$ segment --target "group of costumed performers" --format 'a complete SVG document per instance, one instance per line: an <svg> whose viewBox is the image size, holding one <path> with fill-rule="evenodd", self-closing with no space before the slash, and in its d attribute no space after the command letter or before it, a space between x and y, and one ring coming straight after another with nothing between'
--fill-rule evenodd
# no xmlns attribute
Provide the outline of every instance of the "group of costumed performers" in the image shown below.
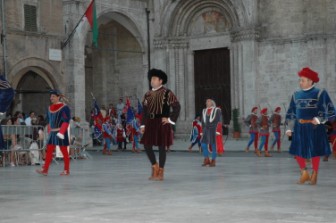
<svg viewBox="0 0 336 223"><path fill-rule="evenodd" d="M335 108L326 90L315 87L315 83L319 82L318 73L307 67L298 72L300 79L299 83L301 90L295 92L292 96L286 116L286 122L289 128L286 132L286 135L292 138L289 150L290 154L294 155L301 171L301 175L297 184L303 184L308 181L311 185L316 185L319 170L320 156L329 156L331 152L325 125L326 122L335 120ZM310 174L307 168L306 161L307 159L311 159L312 169L312 173Z"/></svg>
<svg viewBox="0 0 336 223"><path fill-rule="evenodd" d="M280 139L281 132L280 128L281 124L281 117L280 113L281 109L280 107L276 107L270 118L268 115L268 109L266 108L261 109L259 118L257 114L258 110L258 107L253 107L250 115L248 115L244 121L249 128L250 139L244 151L249 152L250 145L254 144L255 152L258 157L262 156L262 150L264 146L265 152L264 157L272 157L268 149L269 134L270 127L272 127L272 131L274 135L274 141L273 139L271 150L275 149L274 148L275 144L277 144L277 151L280 152L281 150L281 137ZM260 144L258 149L258 141L260 137Z"/></svg>
<svg viewBox="0 0 336 223"><path fill-rule="evenodd" d="M336 119L335 108L326 90L316 88L315 84L319 82L318 73L307 67L298 72L301 90L294 92L287 111L285 123L287 127L286 135L292 138L289 150L290 154L294 155L301 171L298 185L309 181L311 185L316 185L321 155L326 157L331 154L329 139L332 144L333 152L336 159ZM164 180L164 169L166 161L166 148L172 145L172 127L177 121L180 111L180 104L173 92L164 86L167 82L167 75L162 70L152 69L148 72L148 79L151 85L151 89L145 93L142 103L142 117L135 117L127 121L126 133L124 128L120 123L115 133L109 116L100 111L95 115L95 127L103 132L105 144L103 153L111 155L111 142L114 136L120 147L127 134L133 143L133 152L139 149L138 141L143 144L152 168L152 173L148 180L160 181ZM201 116L196 116L192 126L191 143L189 152L196 143L202 150L204 158L202 166L216 167L217 153L222 153L224 149L222 135L222 111L211 98L207 98L206 105L202 112ZM63 155L64 169L61 175L70 175L69 157L67 148L69 144L68 129L70 118L70 108L61 101L63 96L58 90L50 90L50 104L48 111L48 129L49 137L47 143L47 153L44 166L36 171L40 174L47 176L55 147L59 146ZM260 157L262 148L265 147L265 156L270 157L268 146L269 131L271 126L274 137L272 148L277 144L277 148L280 153L281 139L280 141L281 107L276 107L270 118L266 108L260 109L260 117L258 117L258 107L253 107L250 114L244 121L249 127L250 139L245 150L248 152L251 145L254 144L255 153ZM159 150L159 161L158 163L152 146L157 146ZM309 172L306 164L308 159L312 162L312 173ZM328 139L325 123L330 122L330 135ZM262 139L258 149L258 138ZM209 150L212 150L211 159L209 157ZM0 98L1 94L1 81L0 83ZM0 112L5 111L1 108Z"/></svg>
<svg viewBox="0 0 336 223"><path fill-rule="evenodd" d="M49 136L47 142L45 163L41 169L37 169L36 172L45 176L48 176L49 167L52 161L54 151L57 145L59 146L62 153L63 154L64 168L60 175L65 176L70 175L70 163L68 151L69 141L68 127L71 119L70 108L64 103L60 100L64 97L59 90L50 90L50 98L51 104L48 109L47 115L48 125L47 127Z"/></svg>
<svg viewBox="0 0 336 223"><path fill-rule="evenodd" d="M120 115L117 118L117 113L112 111L114 110L112 104L107 112L104 106L100 109L95 99L94 108L92 116L94 127L94 132L97 139L101 134L103 138L103 149L102 151L103 155L112 155L111 145L118 145L118 150L125 150L127 141L132 143L132 152L140 152L139 141L141 136L139 120L141 119L142 115L142 108L138 101L138 113L134 114L133 108L131 107L129 99L127 99L127 103L121 111ZM121 147L124 142L124 148Z"/></svg>

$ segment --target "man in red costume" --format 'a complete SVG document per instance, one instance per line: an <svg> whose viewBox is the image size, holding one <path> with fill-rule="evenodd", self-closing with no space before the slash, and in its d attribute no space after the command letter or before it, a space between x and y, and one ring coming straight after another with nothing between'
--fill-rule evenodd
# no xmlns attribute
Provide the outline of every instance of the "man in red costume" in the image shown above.
<svg viewBox="0 0 336 223"><path fill-rule="evenodd" d="M52 160L54 151L56 146L59 146L61 151L63 155L64 165L64 171L60 175L70 175L70 167L69 156L67 148L69 145L68 128L71 117L70 112L70 108L64 103L60 101L64 96L57 90L50 90L50 100L52 104L49 107L47 115L48 121L49 121L48 128L49 137L47 143L47 152L44 167L43 165L42 169L36 170L37 173L47 176L48 174L49 166Z"/></svg>
<svg viewBox="0 0 336 223"><path fill-rule="evenodd" d="M257 152L258 142L258 127L257 123L258 117L257 115L258 107L253 107L251 111L251 114L247 116L247 117L244 121L247 126L249 126L250 139L245 150L247 152L249 151L249 147L254 143L255 152Z"/></svg>
<svg viewBox="0 0 336 223"><path fill-rule="evenodd" d="M267 108L263 108L260 113L262 113L261 114L257 122L260 128L259 133L259 135L261 139L259 147L259 150L257 150L256 155L260 157L261 155L262 147L266 148L265 149L265 157L271 157L270 153L268 151L269 130L269 117L267 113Z"/></svg>
<svg viewBox="0 0 336 223"><path fill-rule="evenodd" d="M273 142L272 143L271 151L272 149L272 152L275 145L276 143L277 145L277 150L280 154L281 150L281 141L280 137L281 133L280 129L281 121L281 117L280 113L281 109L280 107L276 107L276 108L274 111L274 112L270 118L270 121L272 125L272 131L275 137Z"/></svg>

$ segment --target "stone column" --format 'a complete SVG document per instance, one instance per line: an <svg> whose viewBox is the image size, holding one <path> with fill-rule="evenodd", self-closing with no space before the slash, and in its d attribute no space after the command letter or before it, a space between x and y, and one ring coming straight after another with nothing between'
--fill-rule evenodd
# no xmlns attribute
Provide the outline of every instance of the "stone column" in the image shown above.
<svg viewBox="0 0 336 223"><path fill-rule="evenodd" d="M88 29L87 24L81 23L77 28L75 33L67 46L63 50L63 56L64 64L63 71L65 87L65 94L70 100L69 105L71 109L71 115L80 117L83 120L85 120L85 71L84 67L85 63L84 56L84 45L85 47L84 38ZM68 21L69 27L68 25L67 29L70 33L74 27L79 20L80 16L83 12L81 12L81 8L78 2L74 1L73 3L67 2L64 6L64 11L66 12L64 16L65 21Z"/></svg>
<svg viewBox="0 0 336 223"><path fill-rule="evenodd" d="M233 99L232 108L236 107L240 109L240 115L244 116L250 112L250 108L258 104L259 102L258 92L258 76L257 69L258 65L257 54L257 50L258 44L256 40L259 36L259 32L253 28L251 29L246 29L238 31L232 32L233 52L233 77L232 86L234 86L233 95Z"/></svg>

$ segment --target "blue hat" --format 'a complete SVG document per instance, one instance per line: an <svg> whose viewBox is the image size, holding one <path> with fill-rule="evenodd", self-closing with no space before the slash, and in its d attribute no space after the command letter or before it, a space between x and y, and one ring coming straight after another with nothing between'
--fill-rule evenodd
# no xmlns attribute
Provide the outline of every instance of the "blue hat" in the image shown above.
<svg viewBox="0 0 336 223"><path fill-rule="evenodd" d="M59 90L55 89L51 89L49 92L51 96L53 94L59 96L61 95L61 92Z"/></svg>

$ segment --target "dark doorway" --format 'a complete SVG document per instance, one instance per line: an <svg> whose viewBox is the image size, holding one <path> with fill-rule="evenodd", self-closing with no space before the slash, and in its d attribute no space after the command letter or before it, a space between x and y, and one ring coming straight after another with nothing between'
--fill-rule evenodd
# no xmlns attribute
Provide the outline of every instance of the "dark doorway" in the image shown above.
<svg viewBox="0 0 336 223"><path fill-rule="evenodd" d="M228 48L221 48L217 49L195 51L194 56L195 85L195 108L196 114L201 114L202 110L205 106L205 100L208 96L214 99L218 107L221 107L223 116L223 124L229 124L231 119L231 99L230 76L230 52Z"/></svg>
<svg viewBox="0 0 336 223"><path fill-rule="evenodd" d="M28 71L22 78L19 83L16 90L16 95L15 99L16 103L22 103L22 112L26 113L26 116L30 111L34 111L36 115L46 115L47 109L50 104L50 99L49 91L51 88L45 80L39 75L33 71ZM14 112L16 111L11 111Z"/></svg>

